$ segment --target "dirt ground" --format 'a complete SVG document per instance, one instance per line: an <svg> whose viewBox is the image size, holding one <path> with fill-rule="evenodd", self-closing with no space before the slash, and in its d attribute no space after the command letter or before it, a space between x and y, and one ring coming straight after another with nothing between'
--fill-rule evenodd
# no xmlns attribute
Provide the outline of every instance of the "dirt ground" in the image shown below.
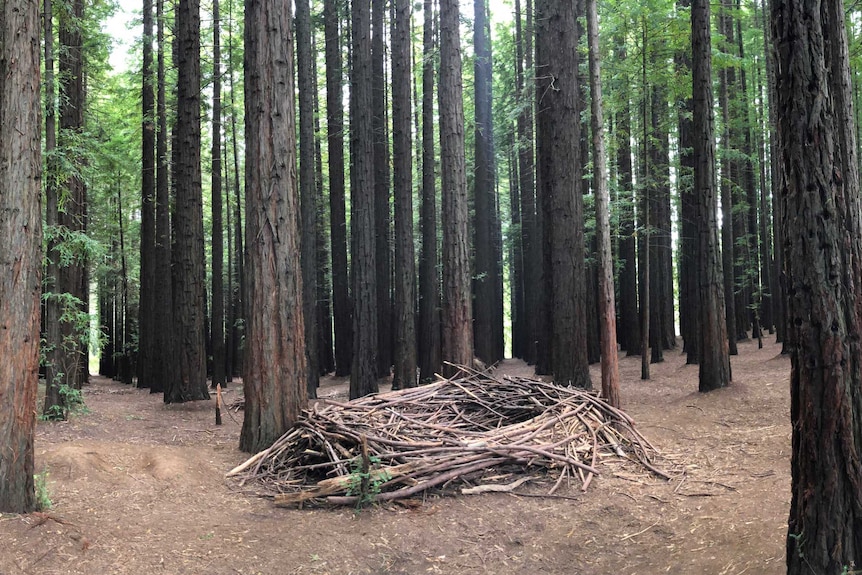
<svg viewBox="0 0 862 575"><path fill-rule="evenodd" d="M734 382L730 388L704 395L697 392L697 366L687 366L678 351L665 352L665 363L652 365L652 380L640 381L640 358L621 358L623 408L637 421L639 430L685 475L669 483L625 467L608 465L584 494L576 484L557 492L574 499L554 499L498 494L446 497L430 496L416 509L393 505L355 512L351 509L292 510L276 508L267 500L248 496L224 479L225 472L246 459L237 449L241 413L214 426L214 401L165 406L160 397L97 377L84 390L90 413L60 424L39 423L36 447L37 469L46 470L53 509L43 514L0 516L0 575L39 574L420 574L660 574L766 575L784 573L784 541L789 501L789 361L770 337L759 351L755 342L741 343L732 363ZM324 379L320 396L345 396L344 380ZM500 370L526 376L531 372L522 362L506 361ZM530 485L531 494L546 493L553 479Z"/></svg>

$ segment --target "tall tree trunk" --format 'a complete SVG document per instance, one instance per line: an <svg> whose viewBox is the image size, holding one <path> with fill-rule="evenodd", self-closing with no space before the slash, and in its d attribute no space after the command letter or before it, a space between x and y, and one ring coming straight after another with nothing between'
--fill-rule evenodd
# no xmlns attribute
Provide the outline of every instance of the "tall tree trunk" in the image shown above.
<svg viewBox="0 0 862 575"><path fill-rule="evenodd" d="M641 147L642 175L644 183L641 187L641 229L643 233L638 242L640 264L639 271L639 296L641 328L641 379L646 380L650 378L651 311L652 299L650 295L651 286L650 268L652 256L650 252L652 229L650 219L651 172L648 157L649 142L648 125L648 110L649 90L647 84L647 27L645 17L643 17L642 26L641 74L642 102L642 136Z"/></svg>
<svg viewBox="0 0 862 575"><path fill-rule="evenodd" d="M577 41L575 27L575 7L570 3L559 3L548 0L540 0L536 5L536 66L544 72L538 77L538 93L543 95L537 106L537 151L540 195L542 199L543 224L547 229L545 247L549 253L545 258L545 290L553 336L546 344L552 345L552 360L554 379L558 384L590 388L589 368L586 353L586 322L585 307L583 213L580 175Z"/></svg>
<svg viewBox="0 0 862 575"><path fill-rule="evenodd" d="M779 166L779 156L777 128L769 131L769 146L771 191L773 220L772 244L774 257L773 268L773 312L777 341L782 343L782 353L788 353L786 333L787 329L786 290L784 279L783 246L784 237L778 192L782 189L784 175ZM777 56L775 49L771 42L768 42L764 33L764 50L766 63L768 112L769 126L777 126L776 60ZM770 10L764 9L763 14L763 27L766 31L771 25L771 18L766 17ZM771 0L766 0L767 6L771 6Z"/></svg>
<svg viewBox="0 0 862 575"><path fill-rule="evenodd" d="M619 88L624 95L621 108L618 113L616 131L618 185L620 230L619 251L620 266L619 279L620 300L619 305L619 338L621 347L630 355L640 355L640 318L638 312L638 289L636 255L635 218L636 193L633 183L633 174L631 140L631 113L628 95L630 88L628 76L623 73ZM616 62L624 63L627 58L624 36L616 36Z"/></svg>
<svg viewBox="0 0 862 575"><path fill-rule="evenodd" d="M751 326L752 337L757 339L762 347L762 337L760 325L760 300L762 289L760 278L760 266L758 244L758 196L755 178L754 153L751 134L752 128L752 119L748 95L747 75L745 66L741 65L739 71L741 102L739 109L743 126L741 157L742 183L744 190L745 203L747 208L743 224L745 228L744 245L745 268L743 274L745 285L745 308L746 324ZM736 21L736 37L740 61L745 62L741 20ZM740 0L737 0L737 12L741 8Z"/></svg>
<svg viewBox="0 0 862 575"><path fill-rule="evenodd" d="M415 261L413 237L412 173L413 161L412 153L411 116L412 112L411 99L411 0L394 0L394 21L392 27L393 144L394 150L393 164L395 212L395 227L394 356L395 369L392 386L396 389L415 386L417 382L417 359L414 305L415 299Z"/></svg>
<svg viewBox="0 0 862 575"><path fill-rule="evenodd" d="M155 330L161 328L153 323L156 305L162 305L155 298L156 267L155 252L155 236L156 232L155 213L156 177L155 154L156 135L155 100L155 76L153 66L153 41L154 37L153 4L152 0L143 0L143 7L142 130L141 181L142 200L141 205L140 276L138 331L138 378L137 383L138 387L149 388L155 372L155 362L159 360L158 351L155 346Z"/></svg>
<svg viewBox="0 0 862 575"><path fill-rule="evenodd" d="M212 306L211 331L213 366L211 386L215 388L219 385L224 386L226 382L225 371L225 334L224 259L224 235L222 189L221 98L221 59L219 30L220 24L219 0L213 0L213 88L211 168L212 196Z"/></svg>
<svg viewBox="0 0 862 575"><path fill-rule="evenodd" d="M338 0L324 0L327 118L327 151L329 175L330 212L332 255L333 301L336 376L349 375L352 363L353 339L352 308L349 291L350 277L348 273L344 162L343 121L342 59L340 41Z"/></svg>
<svg viewBox="0 0 862 575"><path fill-rule="evenodd" d="M351 5L351 45L350 136L352 168L351 173L351 237L353 292L353 321L354 343L350 385L350 397L355 398L377 392L378 298L376 279L375 218L373 124L369 112L372 102L371 0L355 0Z"/></svg>
<svg viewBox="0 0 862 575"><path fill-rule="evenodd" d="M171 275L171 236L168 141L164 41L164 0L156 0L157 50L157 96L156 109L158 128L156 138L156 160L157 164L156 187L156 221L155 254L156 263L155 298L158 303L154 311L154 323L161 328L155 330L155 347L160 361L155 363L155 368L150 386L150 393L163 393L172 375L172 370L175 365L172 324L173 326L172 303L173 299Z"/></svg>
<svg viewBox="0 0 862 575"><path fill-rule="evenodd" d="M691 13L692 35L693 120L694 189L698 200L697 229L698 236L699 266L698 274L700 311L700 339L699 390L705 392L724 387L730 383L731 371L725 317L722 270L719 249L715 176L715 156L711 56L710 11L709 0L692 0Z"/></svg>
<svg viewBox="0 0 862 575"><path fill-rule="evenodd" d="M166 388L164 398L165 403L178 403L209 398L206 384L204 259L201 173L200 74L200 0L180 0L177 10L177 115L175 127L175 161L174 185L176 198L174 236L174 284L177 289L173 292L175 342L178 364Z"/></svg>
<svg viewBox="0 0 862 575"><path fill-rule="evenodd" d="M737 323L734 268L735 258L733 219L733 177L731 155L729 149L732 141L730 128L729 91L734 83L732 67L720 71L719 105L722 117L722 137L723 147L726 152L721 162L721 171L719 176L721 195L722 227L721 226L722 262L726 316L726 328L729 340L729 351L731 355L737 355ZM728 18L725 5L730 0L723 0L719 18L719 30L726 41L730 41L728 37Z"/></svg>
<svg viewBox="0 0 862 575"><path fill-rule="evenodd" d="M0 7L0 78L0 155L15 160L0 162L0 246L0 323L4 328L0 332L0 397L5 398L0 403L0 513L28 513L36 508L33 477L34 467L34 438L39 355L39 331L42 258L41 248L42 224L40 200L41 160L39 22L39 3L5 0Z"/></svg>
<svg viewBox="0 0 862 575"><path fill-rule="evenodd" d="M228 50L227 73L230 91L230 127L233 170L234 216L233 226L235 271L236 281L236 291L232 295L232 306L234 310L234 322L232 326L234 343L235 373L241 373L243 369L242 363L244 355L241 348L244 340L244 332L245 321L244 308L246 299L245 288L244 253L243 245L242 200L243 192L240 182L239 148L237 130L237 107L235 99L236 88L234 80L233 55L233 32L228 37ZM233 31L232 8L232 2L228 3L228 28Z"/></svg>
<svg viewBox="0 0 862 575"><path fill-rule="evenodd" d="M498 353L503 335L501 323L497 325L497 307L502 308L502 301L497 299L497 282L500 276L499 265L495 252L499 230L494 227L496 208L492 110L492 63L486 0L474 0L474 58L475 106L474 141L475 145L474 208L474 248L475 258L473 286L474 294L474 331L475 353L480 360L489 365L503 359Z"/></svg>
<svg viewBox="0 0 862 575"><path fill-rule="evenodd" d="M300 258L300 209L295 171L296 153L294 105L293 56L290 20L290 3L283 0L247 0L245 7L245 45L246 183L246 248L248 252L247 296L247 336L244 365L245 414L240 440L240 450L257 452L268 447L295 422L306 402L306 362Z"/></svg>
<svg viewBox="0 0 862 575"><path fill-rule="evenodd" d="M698 199L694 185L693 126L693 101L691 97L685 97L678 102L678 132L680 156L680 172L678 176L678 185L680 192L680 247L678 263L679 269L679 307L681 334L683 338L687 364L699 364L700 318L698 244L697 227ZM675 63L678 70L686 71L692 68L691 56L688 50L680 50L675 56ZM691 0L678 0L677 5L681 8L690 9Z"/></svg>
<svg viewBox="0 0 862 575"><path fill-rule="evenodd" d="M434 13L432 0L424 0L423 15L422 118L422 199L420 216L422 240L419 268L419 338L418 360L421 382L431 380L441 367L441 339L440 288L438 266L437 217L434 130Z"/></svg>
<svg viewBox="0 0 862 575"><path fill-rule="evenodd" d="M44 289L48 295L45 301L44 325L47 351L46 360L46 388L42 414L49 418L61 419L65 413L63 397L59 389L64 382L63 369L59 362L61 361L62 338L60 329L61 305L57 292L60 269L59 237L57 236L59 221L59 192L57 182L59 168L56 155L57 149L56 91L55 86L53 44L53 9L51 0L45 0L43 14L45 63L45 150L47 158L47 176L45 180L46 214L45 221L48 240L47 266Z"/></svg>
<svg viewBox="0 0 862 575"><path fill-rule="evenodd" d="M317 192L315 182L315 163L314 106L313 95L316 91L313 79L314 62L312 55L311 15L309 0L295 0L296 12L295 23L296 27L297 85L299 104L299 192L301 207L301 253L303 301L303 312L305 331L306 371L308 397L315 398L319 380L317 313Z"/></svg>
<svg viewBox="0 0 862 575"><path fill-rule="evenodd" d="M333 372L335 368L332 313L332 284L330 264L330 255L328 199L324 193L324 184L322 142L323 138L320 122L320 96L317 72L317 51L316 30L312 27L312 59L316 64L312 67L314 92L314 117L313 126L315 138L315 185L317 201L316 206L316 230L317 252L316 274L317 286L318 373L322 375Z"/></svg>
<svg viewBox="0 0 862 575"><path fill-rule="evenodd" d="M76 0L70 4L62 6L59 19L59 121L58 144L67 161L73 165L81 165L84 160L80 157L77 139L84 129L84 105L85 99L83 75L82 32L81 28L84 15L83 0ZM73 233L85 233L85 217L86 189L80 172L63 173L64 198L58 221L59 227ZM60 348L56 350L52 362L62 370L64 381L69 387L78 388L84 379L80 369L79 355L81 350L74 320L60 320ZM72 295L71 303L63 304L62 316L73 317L84 310L85 303L83 285L86 256L78 253L71 262L59 268L56 293Z"/></svg>
<svg viewBox="0 0 862 575"><path fill-rule="evenodd" d="M601 360L602 396L613 406L620 407L614 289L609 216L609 194L605 177L606 161L604 142L600 53L596 0L587 0L587 16L591 101L591 122L593 143L595 204L599 250L599 308L601 343Z"/></svg>
<svg viewBox="0 0 862 575"><path fill-rule="evenodd" d="M858 528L862 511L858 487L862 481L858 435L862 405L862 353L858 336L862 321L858 282L862 274L862 235L857 158L843 1L817 3L810 0L773 0L773 41L777 49L776 84L780 163L786 177L780 200L784 226L788 305L788 337L791 347L791 420L792 424L791 501L787 540L787 574L841 573L854 568L862 552L862 533Z"/></svg>
<svg viewBox="0 0 862 575"><path fill-rule="evenodd" d="M524 278L525 292L524 296L525 338L524 360L531 364L536 363L537 359L538 320L540 315L541 291L538 287L541 283L541 243L536 224L537 211L535 181L535 170L533 136L533 106L535 90L531 89L531 80L534 76L532 69L532 21L531 0L527 0L526 30L521 32L521 18L519 6L516 0L516 62L521 78L518 86L521 102L517 119L518 139L518 166L521 226L521 239L524 262Z"/></svg>
<svg viewBox="0 0 862 575"><path fill-rule="evenodd" d="M386 0L372 0L372 30L371 39L372 61L371 65L372 83L372 99L371 103L373 132L374 174L374 216L375 234L378 338L377 349L377 376L382 378L390 376L392 364L392 346L393 334L392 330L391 231L391 201L388 114L386 99L386 88L384 22L386 7Z"/></svg>
<svg viewBox="0 0 862 575"><path fill-rule="evenodd" d="M440 0L440 72L439 99L441 142L443 254L442 268L443 272L442 359L454 364L471 365L473 358L473 338L469 233L468 228L469 219L466 177L461 65L459 4L457 0ZM444 373L452 373L452 369L444 369Z"/></svg>

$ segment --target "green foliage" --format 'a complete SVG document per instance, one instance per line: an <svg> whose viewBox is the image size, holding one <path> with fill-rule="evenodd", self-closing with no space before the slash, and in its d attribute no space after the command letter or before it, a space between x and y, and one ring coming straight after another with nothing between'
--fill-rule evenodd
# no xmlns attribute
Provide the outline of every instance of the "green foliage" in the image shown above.
<svg viewBox="0 0 862 575"><path fill-rule="evenodd" d="M82 391L63 382L59 387L58 391L62 400L60 405L50 406L47 413L43 414L39 417L43 420L57 421L68 419L69 415L85 415L91 412L85 403Z"/></svg>
<svg viewBox="0 0 862 575"><path fill-rule="evenodd" d="M33 476L34 482L35 496L38 509L44 511L52 508L53 504L48 487L48 474L47 470L45 470Z"/></svg>
<svg viewBox="0 0 862 575"><path fill-rule="evenodd" d="M348 478L347 496L357 496L356 509L359 510L368 505L373 504L380 493L382 485L392 478L387 471L379 469L380 458L375 456L359 455L351 461L351 473Z"/></svg>
<svg viewBox="0 0 862 575"><path fill-rule="evenodd" d="M55 344L42 339L40 349L40 363L46 366L58 345L63 351L62 356L65 360L64 365L54 366L54 379L46 384L57 386L60 398L59 404L48 406L47 411L41 416L43 420L66 420L70 414L78 415L88 413L81 391L73 386L74 382L69 381L67 374L75 373L81 355L92 345L99 345L98 335L91 333L90 325L92 320L80 299L68 293L45 292L42 297L44 301L55 301L60 309L59 322L67 328L62 331L62 340Z"/></svg>

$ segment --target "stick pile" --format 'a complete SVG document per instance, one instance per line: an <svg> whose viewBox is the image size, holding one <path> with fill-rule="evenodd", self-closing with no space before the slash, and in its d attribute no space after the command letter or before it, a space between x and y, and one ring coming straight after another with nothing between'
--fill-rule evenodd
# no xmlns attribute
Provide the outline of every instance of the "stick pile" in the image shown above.
<svg viewBox="0 0 862 575"><path fill-rule="evenodd" d="M348 402L324 401L305 412L297 424L270 447L229 472L227 476L240 478L241 484L254 484L258 493L274 496L277 505L288 506L311 500L333 504L357 504L406 498L432 488L444 488L453 483L471 485L493 467L498 473L540 470L559 475L551 494L567 479L577 480L584 491L598 472L597 465L605 458L629 460L662 477L670 478L651 463L657 451L634 427L634 422L625 413L608 405L594 393L527 378L506 377L496 378L484 373L471 372L466 376L441 381L425 386L370 396ZM472 489L476 491L506 489L494 487Z"/></svg>

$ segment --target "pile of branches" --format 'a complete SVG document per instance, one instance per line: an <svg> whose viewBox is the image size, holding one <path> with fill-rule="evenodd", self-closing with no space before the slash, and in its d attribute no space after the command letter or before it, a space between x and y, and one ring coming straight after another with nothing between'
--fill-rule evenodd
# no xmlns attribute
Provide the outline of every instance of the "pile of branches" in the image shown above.
<svg viewBox="0 0 862 575"><path fill-rule="evenodd" d="M347 402L324 400L305 412L293 428L276 442L227 474L260 494L273 496L277 505L290 506L308 501L352 505L407 498L425 491L457 485L472 485L493 469L498 478L505 473L530 473L533 469L557 475L551 494L566 480L575 480L586 490L604 458L628 460L666 479L670 478L653 464L656 449L635 429L633 420L620 410L611 407L594 393L523 377L494 377L488 374L462 371L459 376L424 386L370 396ZM472 488L472 492L509 490L523 479L508 486L484 485Z"/></svg>

